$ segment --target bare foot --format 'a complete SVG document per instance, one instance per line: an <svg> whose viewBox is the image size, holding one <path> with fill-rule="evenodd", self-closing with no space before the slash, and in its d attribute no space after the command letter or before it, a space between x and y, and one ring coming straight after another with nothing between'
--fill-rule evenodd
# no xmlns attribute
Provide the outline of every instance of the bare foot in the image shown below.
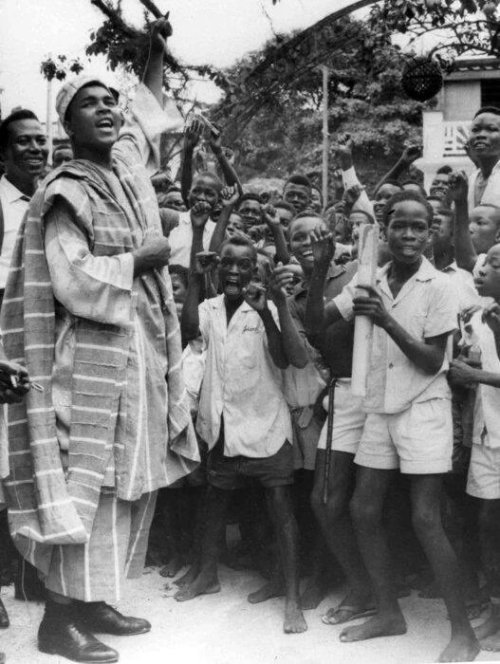
<svg viewBox="0 0 500 664"><path fill-rule="evenodd" d="M188 601L202 594L214 594L220 592L220 584L216 574L209 574L201 572L192 583L181 588L174 596L174 600L181 602Z"/></svg>
<svg viewBox="0 0 500 664"><path fill-rule="evenodd" d="M307 631L307 625L302 612L297 602L295 601L287 600L285 607L285 618L283 628L284 632L288 634L296 633L301 633Z"/></svg>
<svg viewBox="0 0 500 664"><path fill-rule="evenodd" d="M448 645L440 656L438 662L461 662L474 661L480 650L480 646L471 629L469 633L460 633L452 637ZM500 634L498 645L500 650Z"/></svg>
<svg viewBox="0 0 500 664"><path fill-rule="evenodd" d="M193 564L187 571L186 573L174 581L175 585L182 587L192 584L200 572L200 568L199 564Z"/></svg>
<svg viewBox="0 0 500 664"><path fill-rule="evenodd" d="M258 603L263 602L275 597L279 597L285 595L285 587L284 582L280 581L271 581L263 586L258 590L248 595L247 600L251 603Z"/></svg>
<svg viewBox="0 0 500 664"><path fill-rule="evenodd" d="M480 648L485 651L496 652L500 651L500 631L499 631L485 638L480 641Z"/></svg>
<svg viewBox="0 0 500 664"><path fill-rule="evenodd" d="M300 603L302 610L309 610L316 609L321 602L326 596L328 592L324 585L316 578L312 578L305 589L301 596Z"/></svg>
<svg viewBox="0 0 500 664"><path fill-rule="evenodd" d="M483 640L495 634L500 631L500 616L493 612L487 619L474 630L476 637L482 644Z"/></svg>
<svg viewBox="0 0 500 664"><path fill-rule="evenodd" d="M160 574L163 577L171 578L175 577L178 573L186 564L186 560L182 557L178 555L176 555L169 561L170 562L161 569Z"/></svg>
<svg viewBox="0 0 500 664"><path fill-rule="evenodd" d="M402 614L397 614L391 615L377 614L361 625L350 627L342 631L339 638L343 642L354 642L379 637L405 634L407 630L406 622Z"/></svg>

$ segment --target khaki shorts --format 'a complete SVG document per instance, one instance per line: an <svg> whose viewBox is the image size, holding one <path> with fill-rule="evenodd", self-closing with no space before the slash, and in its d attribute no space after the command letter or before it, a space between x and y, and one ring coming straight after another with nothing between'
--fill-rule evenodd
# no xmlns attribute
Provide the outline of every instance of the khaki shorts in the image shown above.
<svg viewBox="0 0 500 664"><path fill-rule="evenodd" d="M370 468L387 470L399 468L402 474L439 474L448 472L451 468L453 437L451 400L438 398L415 403L403 412L394 414L368 413L355 462L359 465Z"/></svg>
<svg viewBox="0 0 500 664"><path fill-rule="evenodd" d="M346 452L354 455L357 452L363 429L366 418L366 414L362 411L361 407L362 399L352 395L351 388L351 379L337 379L334 396L334 407L333 428L331 448L336 451ZM317 448L322 450L326 449L327 429L327 420L323 426ZM323 407L328 411L328 396L323 401Z"/></svg>
<svg viewBox="0 0 500 664"><path fill-rule="evenodd" d="M500 499L500 448L493 448L480 444L473 444L472 449L466 490L469 495L486 500L493 500Z"/></svg>

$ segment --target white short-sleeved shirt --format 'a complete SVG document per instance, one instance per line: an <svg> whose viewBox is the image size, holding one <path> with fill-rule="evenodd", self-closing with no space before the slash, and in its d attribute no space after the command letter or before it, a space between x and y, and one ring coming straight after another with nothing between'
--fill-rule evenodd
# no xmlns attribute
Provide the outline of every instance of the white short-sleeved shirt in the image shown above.
<svg viewBox="0 0 500 664"><path fill-rule="evenodd" d="M286 440L292 441L291 421L288 407L283 394L283 372L276 367L269 352L267 336L261 316L244 301L233 315L228 326L224 294L203 302L199 307L200 330L206 347L206 363L201 389L196 431L212 449L219 437L222 416L224 418L225 456L270 457L277 452ZM276 308L269 302L269 307L276 321L278 321Z"/></svg>
<svg viewBox="0 0 500 664"><path fill-rule="evenodd" d="M482 204L486 205L488 204L500 207L500 161L498 161L493 168L488 178L480 201L477 201L477 197L476 186L477 180L480 175L480 169L475 170L469 177L468 198L468 204L469 214L477 205Z"/></svg>
<svg viewBox="0 0 500 664"><path fill-rule="evenodd" d="M455 260L449 265L440 271L444 274L447 275L454 287L458 304L458 309L460 313L464 311L481 305L481 299L475 287L473 277L470 272L458 267Z"/></svg>
<svg viewBox="0 0 500 664"><path fill-rule="evenodd" d="M193 228L189 211L179 212L179 222L177 226L171 230L168 239L171 248L170 265L177 264L187 268L190 268L190 259L193 240ZM209 219L205 225L203 235L203 250L208 251L210 243L216 224Z"/></svg>
<svg viewBox="0 0 500 664"><path fill-rule="evenodd" d="M495 448L500 448L500 388L479 384L477 389L475 406L474 411L472 440L474 444L483 444L488 447ZM488 325L482 321L482 311L478 311L471 317L470 324L472 329L471 340L481 349L481 357L482 369L489 372L500 374L500 361L497 352L494 334Z"/></svg>
<svg viewBox="0 0 500 664"><path fill-rule="evenodd" d="M367 381L367 394L363 401L364 412L395 413L404 411L414 402L421 402L433 398L450 398L450 392L446 378L449 361L448 352L439 371L435 375L430 375L417 367L381 327L374 324L370 362ZM394 299L386 278L391 262L379 269L377 275L377 286L385 306L390 314L411 336L420 341L451 332L457 328L458 308L454 290L449 278L434 268L424 256L419 270L408 280ZM357 275L334 300L342 316L349 321L353 316L353 301L357 283Z"/></svg>
<svg viewBox="0 0 500 664"><path fill-rule="evenodd" d="M17 233L25 214L29 207L29 198L19 190L3 175L0 179L0 203L2 207L4 223L4 234L1 254L0 257L0 288L4 289L6 284L11 260L17 236Z"/></svg>

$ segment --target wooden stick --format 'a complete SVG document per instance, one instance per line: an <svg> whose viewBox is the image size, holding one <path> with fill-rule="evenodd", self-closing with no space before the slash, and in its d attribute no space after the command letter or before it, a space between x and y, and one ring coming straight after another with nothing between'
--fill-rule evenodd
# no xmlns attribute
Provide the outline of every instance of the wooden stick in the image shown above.
<svg viewBox="0 0 500 664"><path fill-rule="evenodd" d="M366 380L369 368L373 323L369 317L363 316L357 316L355 320L351 389L354 396L362 397L366 396ZM359 252L358 282L360 286L355 295L364 295L367 293L360 287L365 286L375 286L378 254L378 226L373 224L364 224L361 228L360 235Z"/></svg>
<svg viewBox="0 0 500 664"><path fill-rule="evenodd" d="M323 483L323 492L322 501L325 506L328 500L328 483L330 471L332 450L331 448L333 433L334 405L334 395L337 378L332 378L329 385L328 392L328 406L327 427L327 431L325 455L325 461Z"/></svg>

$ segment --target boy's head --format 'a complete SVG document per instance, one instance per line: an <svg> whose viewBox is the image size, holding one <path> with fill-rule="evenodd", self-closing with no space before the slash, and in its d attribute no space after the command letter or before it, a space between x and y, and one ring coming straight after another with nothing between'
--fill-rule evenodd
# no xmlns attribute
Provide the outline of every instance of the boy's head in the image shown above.
<svg viewBox="0 0 500 664"><path fill-rule="evenodd" d="M191 208L198 202L204 202L209 204L212 210L214 208L219 200L219 197L222 186L221 182L217 176L213 173L206 171L205 172L201 172L194 176L188 198L189 207Z"/></svg>
<svg viewBox="0 0 500 664"><path fill-rule="evenodd" d="M383 211L383 219L388 248L393 261L409 265L419 261L429 241L429 235L433 217L433 211L428 201L419 194L411 191L400 191L393 195L387 202Z"/></svg>
<svg viewBox="0 0 500 664"><path fill-rule="evenodd" d="M176 186L171 186L165 194L162 195L162 202L161 206L169 208L178 211L185 211L186 209L182 196L182 193L180 188Z"/></svg>
<svg viewBox="0 0 500 664"><path fill-rule="evenodd" d="M323 197L321 191L317 187L311 186L311 193L310 206L317 214L321 213L323 206Z"/></svg>
<svg viewBox="0 0 500 664"><path fill-rule="evenodd" d="M311 245L313 231L318 230L327 230L326 224L322 218L312 211L308 212L303 212L296 216L291 222L288 230L290 251L300 264L303 270L309 272L313 269L314 263L313 255Z"/></svg>
<svg viewBox="0 0 500 664"><path fill-rule="evenodd" d="M403 182L401 186L403 190L413 191L418 193L425 197L427 194L422 184L416 180L412 179L408 179Z"/></svg>
<svg viewBox="0 0 500 664"><path fill-rule="evenodd" d="M375 222L374 218L367 212L363 210L352 210L349 216L349 222L351 238L354 245L358 245L360 233L361 226L364 224L374 224Z"/></svg>
<svg viewBox="0 0 500 664"><path fill-rule="evenodd" d="M310 180L306 176L299 174L294 174L286 181L283 191L283 200L292 205L297 213L304 211L310 204L312 192L312 188Z"/></svg>
<svg viewBox="0 0 500 664"><path fill-rule="evenodd" d="M470 137L469 142L475 156L480 163L482 159L490 160L500 158L500 109L493 107L482 107L475 115L470 128Z"/></svg>
<svg viewBox="0 0 500 664"><path fill-rule="evenodd" d="M237 300L243 298L243 290L250 282L255 273L257 265L257 253L255 248L251 241L241 236L235 236L225 241L221 247L219 269L219 274L222 291L227 299L232 300Z"/></svg>
<svg viewBox="0 0 500 664"><path fill-rule="evenodd" d="M475 279L475 284L479 295L486 297L493 297L498 303L500 300L500 244L494 244L488 251L485 262L478 272L478 275Z"/></svg>
<svg viewBox="0 0 500 664"><path fill-rule="evenodd" d="M376 190L373 202L373 207L376 220L379 224L383 224L383 214L384 206L391 197L402 190L401 185L395 181L386 181Z"/></svg>
<svg viewBox="0 0 500 664"><path fill-rule="evenodd" d="M499 240L500 222L500 208L492 205L479 205L474 208L470 214L469 227L472 243L477 254L486 253Z"/></svg>
<svg viewBox="0 0 500 664"><path fill-rule="evenodd" d="M296 213L294 207L290 204L284 201L278 201L274 206L278 215L280 223L283 228L285 232L287 232L290 224Z"/></svg>
<svg viewBox="0 0 500 664"><path fill-rule="evenodd" d="M262 224L262 208L259 195L252 193L245 193L240 199L238 207L238 213L244 222L246 233L254 226Z"/></svg>
<svg viewBox="0 0 500 664"><path fill-rule="evenodd" d="M54 147L52 154L52 165L54 169L64 163L70 162L73 158L73 151L71 145L68 143L63 143Z"/></svg>
<svg viewBox="0 0 500 664"><path fill-rule="evenodd" d="M189 274L188 269L181 265L177 264L169 265L169 271L172 284L173 297L176 307L178 317L180 318L186 297L188 285L188 278Z"/></svg>
<svg viewBox="0 0 500 664"><path fill-rule="evenodd" d="M446 165L439 168L436 172L432 181L429 192L430 196L442 199L446 198L448 196L449 188L449 177L452 170L451 166Z"/></svg>
<svg viewBox="0 0 500 664"><path fill-rule="evenodd" d="M225 239L231 238L240 233L245 233L245 225L243 219L240 214L236 212L232 212L229 218L229 220L226 228Z"/></svg>

